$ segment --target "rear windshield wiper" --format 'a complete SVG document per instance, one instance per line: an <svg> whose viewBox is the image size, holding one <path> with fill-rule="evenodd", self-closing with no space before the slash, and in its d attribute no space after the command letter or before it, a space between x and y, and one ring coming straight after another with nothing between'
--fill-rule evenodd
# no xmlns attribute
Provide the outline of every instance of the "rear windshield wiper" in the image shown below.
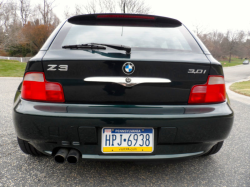
<svg viewBox="0 0 250 187"><path fill-rule="evenodd" d="M88 44L82 44L78 45L66 45L61 47L63 48L67 49L65 48L76 49L80 48L87 49L106 49L106 48L101 46Z"/></svg>
<svg viewBox="0 0 250 187"><path fill-rule="evenodd" d="M127 46L119 45L106 44L96 43L86 43L88 44L72 45L66 45L61 47L64 48L84 48L99 49L105 49L107 48L101 46L104 46L112 48L119 50L125 50L127 54L130 54L131 52L131 47Z"/></svg>

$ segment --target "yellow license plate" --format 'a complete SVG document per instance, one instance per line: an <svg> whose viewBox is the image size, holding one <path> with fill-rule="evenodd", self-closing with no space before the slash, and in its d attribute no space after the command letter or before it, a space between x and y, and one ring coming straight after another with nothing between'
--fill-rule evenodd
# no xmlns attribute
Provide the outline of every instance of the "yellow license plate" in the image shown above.
<svg viewBox="0 0 250 187"><path fill-rule="evenodd" d="M151 153L153 152L154 142L154 133L153 128L103 128L102 131L102 152L105 153Z"/></svg>

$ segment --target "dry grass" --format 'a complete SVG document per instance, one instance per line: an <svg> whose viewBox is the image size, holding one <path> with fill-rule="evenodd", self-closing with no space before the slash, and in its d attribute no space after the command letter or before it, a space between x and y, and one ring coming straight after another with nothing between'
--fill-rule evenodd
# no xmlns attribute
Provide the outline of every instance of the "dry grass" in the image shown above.
<svg viewBox="0 0 250 187"><path fill-rule="evenodd" d="M223 67L228 67L232 66L241 65L243 63L244 59L232 58L230 63L227 61L220 61L220 63L221 63Z"/></svg>
<svg viewBox="0 0 250 187"><path fill-rule="evenodd" d="M27 63L22 63L18 61L8 60L4 60L0 59L0 77L23 77L25 69Z"/></svg>
<svg viewBox="0 0 250 187"><path fill-rule="evenodd" d="M244 82L239 82L235 83L230 86L230 90L231 90L240 94L247 95L245 96L250 96L250 81L242 81Z"/></svg>

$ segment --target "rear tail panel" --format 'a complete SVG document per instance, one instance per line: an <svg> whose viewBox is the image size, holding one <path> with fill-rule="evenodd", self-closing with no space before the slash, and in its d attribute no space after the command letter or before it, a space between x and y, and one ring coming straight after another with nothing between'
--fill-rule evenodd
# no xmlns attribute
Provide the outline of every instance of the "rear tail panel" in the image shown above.
<svg viewBox="0 0 250 187"><path fill-rule="evenodd" d="M59 82L63 87L65 98L65 102L70 103L102 104L187 104L190 92L193 85L202 84L206 83L210 67L210 63L198 63L176 62L154 61L129 61L133 63L135 67L135 72L131 75L126 75L122 70L123 66L127 61L93 60L80 60L78 61L70 60L68 61L44 61L43 63L46 79L53 82ZM90 77L124 77L124 80L127 76L132 79L136 77L157 78L165 78L172 81L169 83L144 83L136 85L132 87L126 87L116 83L104 82L87 82L83 80ZM61 71L57 69L62 65L66 65L69 69L66 71ZM54 65L56 70L52 71L48 70L51 65Z"/></svg>

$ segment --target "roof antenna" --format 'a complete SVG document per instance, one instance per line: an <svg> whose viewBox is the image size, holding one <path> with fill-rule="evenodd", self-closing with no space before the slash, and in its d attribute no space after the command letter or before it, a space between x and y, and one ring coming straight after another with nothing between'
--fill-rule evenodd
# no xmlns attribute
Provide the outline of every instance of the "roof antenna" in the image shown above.
<svg viewBox="0 0 250 187"><path fill-rule="evenodd" d="M123 6L124 15L126 13L125 10L125 1L124 4L124 8Z"/></svg>
<svg viewBox="0 0 250 187"><path fill-rule="evenodd" d="M125 15L125 1L124 4L123 11ZM122 27L122 31L121 36L123 36L123 25Z"/></svg>

